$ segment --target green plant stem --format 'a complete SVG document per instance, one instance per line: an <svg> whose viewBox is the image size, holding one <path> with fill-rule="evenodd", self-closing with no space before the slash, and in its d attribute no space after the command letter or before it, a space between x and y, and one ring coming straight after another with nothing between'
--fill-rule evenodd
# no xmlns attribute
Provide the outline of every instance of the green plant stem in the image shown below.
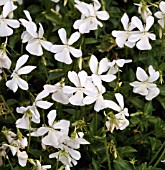
<svg viewBox="0 0 165 170"><path fill-rule="evenodd" d="M59 157L57 160L56 166L56 170L58 170L59 161Z"/></svg>
<svg viewBox="0 0 165 170"><path fill-rule="evenodd" d="M11 170L13 170L14 169L8 157L7 158L7 159L11 168Z"/></svg>
<svg viewBox="0 0 165 170"><path fill-rule="evenodd" d="M0 97L4 104L11 114L11 116L12 116L15 121L16 119L16 118L8 105L5 100L3 96L1 94Z"/></svg>
<svg viewBox="0 0 165 170"><path fill-rule="evenodd" d="M30 119L29 132L28 145L27 149L29 152L30 148L31 136L31 119Z"/></svg>
<svg viewBox="0 0 165 170"><path fill-rule="evenodd" d="M162 153L154 165L152 169L156 168L156 167L159 163L163 157L165 153L165 147ZM164 143L165 145L165 142Z"/></svg>
<svg viewBox="0 0 165 170"><path fill-rule="evenodd" d="M105 10L105 4L104 0L101 0L102 11L103 9L105 12L106 8Z"/></svg>
<svg viewBox="0 0 165 170"><path fill-rule="evenodd" d="M109 148L107 146L106 133L104 128L104 143L106 151L107 160L108 164L108 170L111 170L110 157L109 152Z"/></svg>
<svg viewBox="0 0 165 170"><path fill-rule="evenodd" d="M165 145L165 140L164 143L162 145L156 153L149 163L150 166L157 157L160 152ZM165 151L165 150L164 149L164 151ZM157 162L156 161L156 163L157 163Z"/></svg>

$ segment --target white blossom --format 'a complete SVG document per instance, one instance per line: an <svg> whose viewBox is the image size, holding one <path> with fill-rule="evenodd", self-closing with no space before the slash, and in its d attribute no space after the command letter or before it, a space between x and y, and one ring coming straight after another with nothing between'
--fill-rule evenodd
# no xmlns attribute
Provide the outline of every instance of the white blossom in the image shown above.
<svg viewBox="0 0 165 170"><path fill-rule="evenodd" d="M28 88L28 83L24 80L20 78L20 75L24 75L29 73L37 67L35 66L26 66L22 67L27 61L29 57L28 55L24 55L20 57L17 61L16 66L12 74L11 73L11 77L12 79L7 81L6 84L6 86L10 89L15 93L18 89L18 87L22 89L23 90L28 90L29 86Z"/></svg>
<svg viewBox="0 0 165 170"><path fill-rule="evenodd" d="M11 65L11 61L7 55L6 52L5 52L2 50L0 50L0 69L4 68L9 69L10 69Z"/></svg>
<svg viewBox="0 0 165 170"><path fill-rule="evenodd" d="M136 42L136 47L140 50L151 50L152 48L152 47L149 42L149 39L154 40L156 40L156 38L155 34L148 32L151 27L154 23L154 18L153 16L149 16L147 17L145 26L143 26L141 20L137 17L136 16L132 17L132 20L131 20L134 25L139 29L140 33L133 34L129 36L128 41L132 42Z"/></svg>
<svg viewBox="0 0 165 170"><path fill-rule="evenodd" d="M150 65L148 69L149 75L148 77L147 73L140 67L138 67L136 72L136 76L139 81L135 81L129 84L132 86L133 86L133 92L136 93L141 94L139 95L145 96L146 101L147 100L151 100L157 96L158 94L159 96L160 91L156 84L152 83L155 81L159 78L159 72L154 70L152 66Z"/></svg>
<svg viewBox="0 0 165 170"><path fill-rule="evenodd" d="M98 11L101 7L101 5L99 1L97 0L93 0L93 4L88 4L84 2L78 1L80 0L75 0L75 7L82 13L81 18L80 20L75 21L75 23L73 25L74 29L78 29L81 34L88 33L92 30L97 30L99 25L101 27L104 25L98 20L107 20L109 19L109 15L107 11Z"/></svg>
<svg viewBox="0 0 165 170"><path fill-rule="evenodd" d="M55 53L54 58L58 61L62 62L66 64L70 64L72 63L72 59L71 59L70 55L71 53L74 57L78 58L82 56L82 51L79 49L75 49L74 47L70 46L75 43L80 37L80 33L78 32L73 33L68 40L67 37L66 30L63 28L62 28L58 30L58 33L61 40L64 45L53 45L51 48L51 52Z"/></svg>

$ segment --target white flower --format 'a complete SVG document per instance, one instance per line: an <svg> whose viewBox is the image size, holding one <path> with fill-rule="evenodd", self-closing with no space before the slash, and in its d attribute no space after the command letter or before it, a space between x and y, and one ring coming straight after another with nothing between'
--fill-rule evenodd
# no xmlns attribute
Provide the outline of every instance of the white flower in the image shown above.
<svg viewBox="0 0 165 170"><path fill-rule="evenodd" d="M79 49L75 49L74 47L70 46L75 43L80 37L80 33L78 32L73 33L69 39L67 39L66 29L62 28L58 30L58 33L61 40L64 45L53 45L51 49L51 52L56 53L54 56L56 60L62 62L66 64L71 64L72 62L72 60L70 56L70 52L74 57L78 58L82 56L82 51Z"/></svg>
<svg viewBox="0 0 165 170"><path fill-rule="evenodd" d="M42 142L44 145L48 145L52 146L56 148L59 148L60 142L59 144L59 140L63 134L66 134L67 135L69 131L70 122L66 120L60 120L59 122L55 122L56 114L56 110L52 110L48 113L47 118L48 116L48 121L49 127L42 127L38 128L36 132L32 132L31 135L32 136L44 136L47 132L48 134L44 137L42 138ZM59 129L61 130L56 130Z"/></svg>
<svg viewBox="0 0 165 170"><path fill-rule="evenodd" d="M75 105L82 106L86 104L83 103L84 95L84 87L87 80L87 76L88 76L86 72L84 70L80 71L77 75L77 73L73 71L69 71L68 73L68 77L69 79L76 87L65 86L64 88L64 92L67 94L71 94L76 93L69 98L69 102L73 105Z"/></svg>
<svg viewBox="0 0 165 170"><path fill-rule="evenodd" d="M132 59L126 59L128 60L124 59L116 59L118 60L113 60L113 61L108 63L109 68L110 66L108 73L111 74L115 74L119 71L122 71L118 68L122 67L127 63L133 62L132 61Z"/></svg>
<svg viewBox="0 0 165 170"><path fill-rule="evenodd" d="M121 130L125 129L129 124L129 121L125 118L126 117L121 114L120 113L116 114L114 116L108 117L107 116L108 121L107 119L106 124L107 130L111 132L112 134L113 132L116 127L116 130L120 129Z"/></svg>
<svg viewBox="0 0 165 170"><path fill-rule="evenodd" d="M95 102L94 109L94 110L98 112L103 109L106 108L106 103L102 95L104 92L105 94L105 88L103 87L100 88L92 83L93 82L87 81L86 85L85 83L85 88L84 92L87 96L83 99L83 103L86 104L91 104Z"/></svg>
<svg viewBox="0 0 165 170"><path fill-rule="evenodd" d="M159 19L158 22L163 29L165 28L165 2L163 1L161 1L159 5L159 7L161 11L158 11L154 14L156 18L157 17Z"/></svg>
<svg viewBox="0 0 165 170"><path fill-rule="evenodd" d="M7 3L7 4L3 6L3 10L1 15L0 16L0 37L4 37L9 36L13 34L13 29L11 28L18 28L20 25L19 21L18 21L15 19L8 19L6 18L9 14L10 13L12 12L14 7L11 4Z"/></svg>
<svg viewBox="0 0 165 170"><path fill-rule="evenodd" d="M128 41L128 37L132 34L134 34L138 32L136 31L131 31L136 27L131 23L133 22L129 23L129 19L127 14L125 12L123 16L122 15L121 21L125 31L115 31L117 30L112 31L112 34L115 38L116 36L116 44L121 48L125 47L123 46L125 45L131 48L135 46L135 42L132 42Z"/></svg>
<svg viewBox="0 0 165 170"><path fill-rule="evenodd" d="M7 81L6 84L6 86L10 89L15 93L17 91L18 87L22 89L23 90L28 90L28 83L24 80L19 77L21 75L27 74L29 73L37 67L35 66L26 66L22 67L27 61L29 57L28 55L24 55L20 57L17 61L16 66L12 74L11 73L11 77L12 79Z"/></svg>
<svg viewBox="0 0 165 170"><path fill-rule="evenodd" d="M60 1L61 0L51 0L51 1L56 3Z"/></svg>
<svg viewBox="0 0 165 170"><path fill-rule="evenodd" d="M64 93L64 89L65 85L63 82L59 82L54 85L45 84L44 87L44 91L48 93L48 96L51 92L52 94L52 99L57 102L64 104L68 104L69 103L69 99L68 95Z"/></svg>
<svg viewBox="0 0 165 170"><path fill-rule="evenodd" d="M146 101L147 100L151 100L157 96L160 92L159 88L157 88L157 85L152 82L156 81L159 77L159 72L154 70L152 66L150 65L148 69L149 75L148 77L147 73L140 67L138 67L136 72L136 76L139 81L135 81L129 84L132 86L133 86L133 92L145 96Z"/></svg>
<svg viewBox="0 0 165 170"><path fill-rule="evenodd" d="M142 2L139 3L141 4L133 3L138 6L138 13L142 15L141 16L144 22L146 22L147 17L152 15L152 13L148 7L151 5L147 5L144 1Z"/></svg>
<svg viewBox="0 0 165 170"><path fill-rule="evenodd" d="M97 58L93 55L92 55L89 62L90 69L92 72L92 77L91 75L93 83L100 89L103 88L102 81L109 82L114 81L112 80L116 79L116 76L112 74L108 73L110 74L104 74L103 76L103 73L107 71L109 67L108 66L108 59L104 58L99 62L98 62Z"/></svg>
<svg viewBox="0 0 165 170"><path fill-rule="evenodd" d="M146 20L146 24L147 25L143 26L141 21L138 17L134 16L133 18L132 16L132 23L139 29L140 33L133 34L129 36L128 41L133 42L137 42L136 45L136 47L140 50L151 50L152 48L152 47L149 42L149 39L154 40L156 40L156 38L155 34L148 32L151 27L154 23L154 17L150 16L148 16Z"/></svg>
<svg viewBox="0 0 165 170"><path fill-rule="evenodd" d="M30 54L38 56L42 56L43 55L43 51L42 47L47 50L50 51L51 49L52 43L43 39L44 31L42 24L39 23L39 30L37 34L37 27L35 23L33 22L29 12L25 10L24 12L28 20L28 21L24 19L20 19L20 20L22 24L26 29L27 30L22 33L21 38L23 43L28 42L26 49Z"/></svg>
<svg viewBox="0 0 165 170"><path fill-rule="evenodd" d="M1 50L0 51L0 69L4 68L9 69L10 69L11 64L11 60L9 58L6 54L7 53Z"/></svg>
<svg viewBox="0 0 165 170"><path fill-rule="evenodd" d="M101 5L98 0L93 0L93 4L88 4L84 2L78 1L80 0L75 0L75 7L82 13L81 18L80 20L75 21L74 26L73 24L74 29L79 29L79 32L82 34L91 32L89 31L91 30L95 30L99 27L98 26L102 27L104 25L97 19L103 20L107 20L109 19L109 15L108 12L104 11L98 11L101 7Z"/></svg>
<svg viewBox="0 0 165 170"><path fill-rule="evenodd" d="M23 167L25 167L27 162L28 156L26 152L27 151L21 151L26 147L27 147L28 144L27 139L26 137L22 138L21 136L21 138L16 140L13 138L12 140L8 140L9 144L3 144L3 146L8 147L9 147L11 151L13 156L15 156L17 154L19 164ZM13 137L10 135L14 135L13 134L9 132L11 131L6 130L4 131L3 132L7 138L7 139L11 139ZM15 136L16 138L16 135Z"/></svg>

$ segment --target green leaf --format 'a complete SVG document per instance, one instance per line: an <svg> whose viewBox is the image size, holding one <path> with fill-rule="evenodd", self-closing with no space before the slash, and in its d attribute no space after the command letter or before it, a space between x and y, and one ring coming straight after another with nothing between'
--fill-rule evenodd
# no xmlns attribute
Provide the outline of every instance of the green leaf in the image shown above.
<svg viewBox="0 0 165 170"><path fill-rule="evenodd" d="M92 163L94 170L100 170L100 166L99 162L97 162L93 157L92 159Z"/></svg>
<svg viewBox="0 0 165 170"><path fill-rule="evenodd" d="M117 159L112 162L114 162L114 166L115 170L133 170L133 169L130 163L129 162L122 159L118 159L120 158Z"/></svg>
<svg viewBox="0 0 165 170"><path fill-rule="evenodd" d="M99 43L97 42L99 41L94 38L86 38L85 40L85 44L94 44Z"/></svg>
<svg viewBox="0 0 165 170"><path fill-rule="evenodd" d="M144 101L136 97L129 97L128 100L136 107L141 109L144 108L145 103L144 102Z"/></svg>
<svg viewBox="0 0 165 170"><path fill-rule="evenodd" d="M148 114L151 113L152 113L153 109L152 102L151 101L147 103L146 103L144 107L144 113Z"/></svg>
<svg viewBox="0 0 165 170"><path fill-rule="evenodd" d="M162 85L159 87L160 91L160 95L165 96L165 85Z"/></svg>
<svg viewBox="0 0 165 170"><path fill-rule="evenodd" d="M137 150L130 146L125 146L117 148L118 151L121 156L129 156L130 153L137 152Z"/></svg>

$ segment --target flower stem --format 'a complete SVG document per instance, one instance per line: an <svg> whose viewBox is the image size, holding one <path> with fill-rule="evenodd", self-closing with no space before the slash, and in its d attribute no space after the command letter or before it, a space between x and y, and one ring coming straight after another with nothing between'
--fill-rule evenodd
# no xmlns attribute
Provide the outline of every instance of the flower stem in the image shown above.
<svg viewBox="0 0 165 170"><path fill-rule="evenodd" d="M104 143L106 151L107 160L108 164L108 170L111 170L110 158L109 149L107 146L106 132L104 128Z"/></svg>
<svg viewBox="0 0 165 170"><path fill-rule="evenodd" d="M0 97L7 109L8 109L9 113L11 113L11 115L15 121L16 119L16 118L8 105L5 100L3 96L1 94Z"/></svg>
<svg viewBox="0 0 165 170"><path fill-rule="evenodd" d="M158 155L164 146L165 146L165 140L161 147L159 149L149 163L150 166L152 163L157 158ZM155 164L157 165L159 162L157 161ZM165 152L165 148L163 152ZM161 156L160 156L161 157ZM159 160L159 159L158 160ZM157 162L158 162L158 163ZM155 166L155 165L154 166Z"/></svg>

